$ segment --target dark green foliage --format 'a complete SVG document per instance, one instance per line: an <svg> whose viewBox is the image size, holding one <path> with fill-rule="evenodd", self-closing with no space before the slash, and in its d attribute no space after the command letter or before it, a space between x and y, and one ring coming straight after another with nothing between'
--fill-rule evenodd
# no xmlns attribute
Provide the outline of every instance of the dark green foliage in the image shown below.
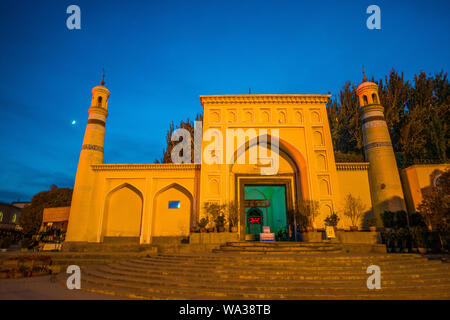
<svg viewBox="0 0 450 320"><path fill-rule="evenodd" d="M448 147L450 139L450 88L446 73L441 72L433 76L421 72L414 77L413 83L404 80L403 75L394 70L383 80L370 80L379 84L379 91L380 101L384 108L385 117L390 133L399 168L404 168L413 164L432 163L445 163L450 156ZM356 93L357 86L347 81L338 95L331 98L327 105L327 110L336 158L336 162L350 162L361 161L355 159L354 154L363 157L362 127L359 112L359 103ZM342 154L352 155L348 157L342 156Z"/></svg>
<svg viewBox="0 0 450 320"><path fill-rule="evenodd" d="M208 225L209 221L209 218L208 217L205 217L201 218L198 224L198 225L200 228L204 228Z"/></svg>
<svg viewBox="0 0 450 320"><path fill-rule="evenodd" d="M404 211L399 211L393 212L389 211L385 211L382 215L383 224L385 228L398 229L405 228L408 226L407 217L407 213Z"/></svg>
<svg viewBox="0 0 450 320"><path fill-rule="evenodd" d="M194 163L194 131L195 125L194 127L194 122L189 120L189 118L185 121L181 121L179 125L175 128L174 122L171 123L166 135L166 147L163 151L163 155L161 159L156 159L154 163L173 163L171 157L171 152L175 145L179 143L179 141L172 141L171 138L173 133L176 129L183 128L190 132L191 140L191 163ZM196 121L203 121L203 114L196 114Z"/></svg>
<svg viewBox="0 0 450 320"><path fill-rule="evenodd" d="M333 226L333 227L337 226L338 223L340 219L336 213L333 213L329 215L324 221L325 222L327 226Z"/></svg>
<svg viewBox="0 0 450 320"><path fill-rule="evenodd" d="M70 206L72 197L73 190L69 188L53 188L50 190L41 192L33 196L31 203L23 208L19 218L19 222L23 229L24 234L28 237L37 233L42 222L43 212L44 208L49 208Z"/></svg>
<svg viewBox="0 0 450 320"><path fill-rule="evenodd" d="M226 220L224 215L221 215L217 216L214 222L215 222L217 228L218 227L223 227L225 224Z"/></svg>

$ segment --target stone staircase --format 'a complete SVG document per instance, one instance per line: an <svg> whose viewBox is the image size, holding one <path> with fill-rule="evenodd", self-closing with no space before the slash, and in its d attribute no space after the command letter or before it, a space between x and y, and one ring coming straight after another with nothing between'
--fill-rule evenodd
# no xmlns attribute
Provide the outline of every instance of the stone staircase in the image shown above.
<svg viewBox="0 0 450 320"><path fill-rule="evenodd" d="M246 245L242 243L230 243L210 254L163 254L125 260L103 265L82 267L81 285L83 290L129 298L152 299L187 299L192 300L225 299L450 299L450 265L437 260L429 260L421 256L412 254L378 254L358 255L341 252L334 244L306 245L275 243ZM366 273L367 267L374 264L381 268L381 290L369 290L365 284L370 274ZM59 280L65 284L67 275L59 274Z"/></svg>

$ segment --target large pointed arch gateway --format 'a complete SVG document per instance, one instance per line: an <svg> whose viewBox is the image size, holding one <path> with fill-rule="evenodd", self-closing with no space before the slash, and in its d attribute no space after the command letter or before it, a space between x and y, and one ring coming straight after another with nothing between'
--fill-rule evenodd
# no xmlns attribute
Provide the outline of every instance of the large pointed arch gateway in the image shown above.
<svg viewBox="0 0 450 320"><path fill-rule="evenodd" d="M143 194L135 187L128 183L123 183L110 191L106 197L102 231L103 237L138 237L141 235L142 223L143 201Z"/></svg>
<svg viewBox="0 0 450 320"><path fill-rule="evenodd" d="M256 229L249 225L258 221L250 217L250 213L254 212L255 206L261 206L261 209L264 214L264 224L270 227L272 232L276 233L281 232L288 231L289 218L287 216L287 211L298 206L300 200L306 200L310 198L310 186L308 180L309 173L306 161L303 155L294 147L282 139L278 139L279 161L280 168L278 174L267 176L262 176L259 172L251 171L250 166L242 165L235 169L240 165L236 163L238 158L245 155L252 148L258 147L259 136L248 141L237 149L233 155L233 164L231 171L234 176L236 197L240 205L240 238L250 240L258 237L258 234L252 234L251 230ZM265 202L253 201L252 195L257 191L264 195ZM267 148L271 155L273 150L273 139L269 134L267 137Z"/></svg>

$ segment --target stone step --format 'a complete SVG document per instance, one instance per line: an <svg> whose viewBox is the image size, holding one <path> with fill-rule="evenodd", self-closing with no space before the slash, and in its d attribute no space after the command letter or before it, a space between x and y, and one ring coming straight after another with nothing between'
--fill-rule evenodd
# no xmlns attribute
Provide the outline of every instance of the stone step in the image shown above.
<svg viewBox="0 0 450 320"><path fill-rule="evenodd" d="M82 288L88 288L92 285L109 288L112 291L125 291L137 297L143 297L150 296L150 298L158 297L165 298L188 299L297 299L317 299L321 298L326 299L374 299L378 298L383 299L389 298L412 299L423 299L427 298L442 299L448 299L450 296L448 286L428 286L430 287L416 286L398 287L390 289L385 289L370 291L366 288L358 289L350 289L346 287L335 288L329 287L304 287L294 292L279 291L267 292L267 290L255 291L253 287L243 290L232 288L222 291L224 289L219 287L220 291L206 288L193 288L192 286L171 288L164 284L160 286L143 287L141 283L125 282L118 280L108 280L100 275L94 276L88 274L83 276L82 283Z"/></svg>
<svg viewBox="0 0 450 320"><path fill-rule="evenodd" d="M372 264L389 267L390 266L403 268L431 266L439 265L448 266L448 265L436 260L406 260L402 262L401 260L387 260L349 261L336 261L332 260L328 261L305 261L302 263L295 262L274 260L272 261L261 261L236 259L232 260L218 260L214 261L198 259L195 263L195 265L202 266L212 266L216 267L223 266L242 266L246 268L255 267L272 267L276 268L289 267L302 268L300 267L319 268L339 268L351 266L366 267ZM168 259L157 257L147 257L139 259L130 259L130 261L145 264L150 264L163 263L167 265L192 265L193 261L188 261Z"/></svg>
<svg viewBox="0 0 450 320"><path fill-rule="evenodd" d="M334 243L332 244L328 242L255 242L257 241L253 242L246 241L244 242L228 242L224 245L222 246L244 247L306 247L329 246L335 246L339 244Z"/></svg>
<svg viewBox="0 0 450 320"><path fill-rule="evenodd" d="M361 294L356 295L352 294L348 295L343 294L335 295L337 294L315 293L298 294L294 297L289 297L293 300L314 300L361 300L365 299L376 300L387 299L391 300L398 299L419 299L424 300L431 299L436 300L440 299L445 300L449 299L448 291L440 292L435 291L431 293L413 294L409 292L398 292L394 295L382 294L375 292L371 292L367 294ZM88 280L86 285L83 290L90 292L116 296L125 298L136 299L161 300L204 300L217 299L216 297L208 296L190 295L186 293L177 295L173 294L166 294L160 293L156 294L152 294L145 290L117 287L100 284ZM245 299L240 296L228 296L220 297L221 300L234 300ZM277 297L271 296L266 299L277 299ZM253 295L246 298L247 299L255 299Z"/></svg>
<svg viewBox="0 0 450 320"><path fill-rule="evenodd" d="M103 244L108 245L108 244L115 245L140 245L140 238L138 237L112 237L108 236L107 238L106 235L103 239Z"/></svg>
<svg viewBox="0 0 450 320"><path fill-rule="evenodd" d="M325 282L309 281L285 282L281 285L276 286L272 285L267 285L263 282L245 281L230 282L200 281L174 281L170 279L153 279L124 275L123 274L117 275L105 272L105 270L89 269L85 269L82 274L109 281L119 281L129 284L137 284L141 287L150 288L161 286L167 288L191 288L192 290L203 289L222 291L238 290L243 291L249 291L282 292L291 291L298 292L312 290L344 290L358 292L362 290L367 292L366 281L331 281ZM446 281L442 282L420 282L416 283L410 282L399 282L389 283L389 281L384 281L382 287L382 291L395 290L417 289L420 285L420 290L439 289L450 289L450 282Z"/></svg>
<svg viewBox="0 0 450 320"><path fill-rule="evenodd" d="M284 275L280 276L272 276L268 273L257 275L240 276L240 275L221 277L214 274L171 273L169 272L143 272L139 270L123 268L111 265L96 268L96 270L108 274L128 276L137 279L148 279L168 281L184 281L199 282L206 281L209 283L225 283L242 284L251 282L274 287L295 284L301 285L309 283L331 285L335 283L343 283L347 284L354 283L366 283L368 276L365 272L333 275L296 275L288 278ZM450 274L441 274L437 273L427 274L382 274L383 286L404 283L412 284L422 283L420 284L446 283L450 284Z"/></svg>
<svg viewBox="0 0 450 320"><path fill-rule="evenodd" d="M129 262L148 267L159 265L170 267L189 268L194 267L203 267L219 269L224 269L228 268L250 270L254 269L283 270L287 269L300 270L330 270L361 269L365 270L369 265L377 265L384 270L389 270L396 269L403 270L420 269L430 267L440 267L447 270L450 268L449 266L438 261L434 261L402 264L398 262L392 263L394 262L373 261L353 263L352 262L342 263L307 263L303 264L289 263L275 263L265 262L267 263L250 262L246 263L241 261L231 262L220 262L215 263L199 261L195 263L181 262L177 263L172 261L153 260L146 258L142 259L130 259Z"/></svg>
<svg viewBox="0 0 450 320"><path fill-rule="evenodd" d="M303 248L296 248L298 249L286 248L279 249L273 248L259 248L243 249L231 247L227 247L219 249L213 249L212 252L215 253L224 253L231 252L243 254L258 254L262 253L267 254L296 254L308 252L341 252L341 249L325 248L319 248L315 249L307 248L309 249Z"/></svg>
<svg viewBox="0 0 450 320"><path fill-rule="evenodd" d="M340 276L353 276L356 274L366 274L366 268L360 268L334 269L327 270L309 269L272 269L264 268L252 270L233 268L179 268L167 266L162 266L142 267L134 265L130 265L125 263L120 263L120 267L132 269L142 272L146 270L151 270L156 273L161 273L174 274L187 272L207 275L211 274L217 277L227 277L231 278L236 277L255 277L271 275L275 277L289 276L293 277L306 276L329 276L333 277ZM413 275L421 275L430 273L444 275L449 274L449 270L438 267L434 268L423 268L395 270L388 270L382 269L382 275L401 276L404 274Z"/></svg>
<svg viewBox="0 0 450 320"><path fill-rule="evenodd" d="M82 274L103 279L107 281L119 281L129 284L137 284L143 288L152 288L156 287L173 288L190 288L194 291L199 290L210 290L220 292L224 291L227 292L231 290L265 292L289 292L293 293L311 290L325 290L336 291L343 290L356 292L367 291L366 281L357 280L335 281L282 281L278 282L264 281L205 281L195 280L195 281L163 279L159 278L155 279L149 277L137 278L133 275L115 274L105 272L105 270L85 270ZM420 286L421 290L450 289L450 281L439 282L427 280L428 281L382 281L382 291L397 290L416 289Z"/></svg>
<svg viewBox="0 0 450 320"><path fill-rule="evenodd" d="M312 259L319 260L368 260L379 259L400 260L404 261L404 259L429 260L419 255L413 254L389 254L363 255L358 255L340 254L336 255L316 253L303 253L300 255L288 255L275 257L255 256L252 255L247 258L254 260L256 259L263 260L268 260L273 261L283 259L291 261L308 261ZM166 254L152 255L152 257L167 258L182 260L189 260L189 259L197 261L199 259L219 260L234 259L238 258L241 259L245 259L246 255L236 255L231 253L229 254L200 254L196 255L182 254Z"/></svg>
<svg viewBox="0 0 450 320"><path fill-rule="evenodd" d="M357 269L353 269L341 270L343 269L327 270L304 269L298 270L285 270L279 271L258 269L256 270L226 270L208 269L200 270L177 268L172 268L164 266L158 266L150 268L127 264L122 262L118 264L110 264L109 267L113 269L144 274L155 274L175 276L183 276L202 277L207 278L211 277L226 278L237 278L256 279L262 277L276 279L318 279L322 277L329 279L335 279L347 277L357 277L368 278L365 268ZM421 278L437 276L447 276L450 270L441 268L423 269L406 272L403 270L396 270L382 271L382 277L385 279L395 279L396 277L415 278Z"/></svg>

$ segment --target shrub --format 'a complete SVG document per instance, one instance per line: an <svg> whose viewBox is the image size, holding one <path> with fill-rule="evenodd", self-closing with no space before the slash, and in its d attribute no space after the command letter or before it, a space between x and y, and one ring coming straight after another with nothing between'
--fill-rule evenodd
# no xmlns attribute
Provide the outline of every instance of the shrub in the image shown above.
<svg viewBox="0 0 450 320"><path fill-rule="evenodd" d="M200 228L204 228L208 225L209 221L209 218L208 217L205 217L201 218L198 224L198 225Z"/></svg>
<svg viewBox="0 0 450 320"><path fill-rule="evenodd" d="M373 217L369 219L368 218L367 222L369 226L376 226L377 219L374 217Z"/></svg>
<svg viewBox="0 0 450 320"><path fill-rule="evenodd" d="M228 221L231 227L237 226L239 219L239 209L236 203L232 201L227 205L228 217Z"/></svg>
<svg viewBox="0 0 450 320"><path fill-rule="evenodd" d="M223 227L225 224L226 220L224 215L219 215L219 217L218 215L214 221L216 225L216 227Z"/></svg>
<svg viewBox="0 0 450 320"><path fill-rule="evenodd" d="M340 219L336 213L333 213L329 215L324 221L328 226L336 227Z"/></svg>
<svg viewBox="0 0 450 320"><path fill-rule="evenodd" d="M357 226L359 221L363 214L365 209L365 205L361 201L360 197L356 198L354 197L350 194L349 193L345 199L344 210L344 212L345 216L349 217L352 223L352 226Z"/></svg>

